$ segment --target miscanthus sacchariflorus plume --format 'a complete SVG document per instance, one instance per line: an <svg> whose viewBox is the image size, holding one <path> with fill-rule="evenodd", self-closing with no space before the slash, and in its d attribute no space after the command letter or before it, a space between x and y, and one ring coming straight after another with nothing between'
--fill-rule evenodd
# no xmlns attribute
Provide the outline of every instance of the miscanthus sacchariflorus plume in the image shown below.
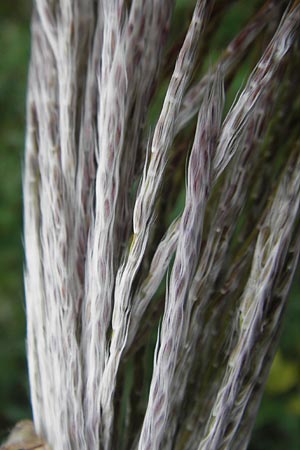
<svg viewBox="0 0 300 450"><path fill-rule="evenodd" d="M32 22L32 41L27 104L27 133L24 169L25 275L28 361L34 422L37 432L44 437L53 450L107 450L111 449L164 450L246 449L275 350L288 294L299 255L300 145L299 128L299 44L300 4L281 1L256 2L257 12L217 57L212 58L210 44L231 1L193 1L188 27L172 29L173 20L181 20L175 0L35 0ZM240 69L246 60L252 68L241 83ZM242 83L232 104L228 104L233 84Z"/></svg>

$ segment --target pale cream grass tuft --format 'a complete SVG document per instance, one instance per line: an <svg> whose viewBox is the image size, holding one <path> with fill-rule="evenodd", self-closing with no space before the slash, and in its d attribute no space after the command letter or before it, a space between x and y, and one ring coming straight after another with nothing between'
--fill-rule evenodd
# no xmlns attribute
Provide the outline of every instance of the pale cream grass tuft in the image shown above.
<svg viewBox="0 0 300 450"><path fill-rule="evenodd" d="M282 318L299 254L299 209L300 187L299 136L295 127L296 96L298 51L295 42L299 37L300 9L298 0L284 12L281 2L268 1L229 44L208 72L203 73L207 40L220 12L211 2L196 0L184 38L174 36L175 44L170 42L175 1L71 0L40 0L33 3L32 40L27 103L27 127L24 172L24 234L26 259L25 276L28 366L35 428L53 450L173 449L189 450L242 449L247 447L262 392L279 337ZM262 55L231 106L224 112L229 86L247 55L256 44ZM153 101L163 95L160 111L153 120ZM182 209L174 208L182 197ZM278 132L284 115L286 125Z"/></svg>

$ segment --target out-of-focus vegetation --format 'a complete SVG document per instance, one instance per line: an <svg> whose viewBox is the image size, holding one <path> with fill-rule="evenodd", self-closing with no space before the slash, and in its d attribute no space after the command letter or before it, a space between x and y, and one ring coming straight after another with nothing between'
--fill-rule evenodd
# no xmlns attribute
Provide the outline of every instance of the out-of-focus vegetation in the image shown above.
<svg viewBox="0 0 300 450"><path fill-rule="evenodd" d="M25 353L25 321L23 288L22 205L21 179L24 143L25 107L27 68L29 57L30 28L30 0L2 0L0 4L0 41L1 47L0 70L0 149L0 237L1 241L0 262L0 441L17 420L31 417ZM299 276L294 283L286 316L280 348L273 365L258 417L251 444L249 450L278 450L283 449L298 450L300 440L300 285ZM213 61L220 50L225 46L251 14L257 2L239 2L233 6L223 22L210 50L211 61ZM182 11L181 20L188 20L188 10L191 0L178 0L177 5ZM176 27L180 28L182 24L177 19ZM234 88L230 96L234 95Z"/></svg>
<svg viewBox="0 0 300 450"><path fill-rule="evenodd" d="M25 100L27 69L29 54L29 26L30 6L29 1L19 1L14 2L0 1L0 44L1 48L0 67L0 186L0 237L1 241L0 252L0 423L0 440L12 424L21 418L30 416L29 395L26 371L25 346L25 323L22 266L23 262L22 233L22 210L21 175L24 141L25 107Z"/></svg>

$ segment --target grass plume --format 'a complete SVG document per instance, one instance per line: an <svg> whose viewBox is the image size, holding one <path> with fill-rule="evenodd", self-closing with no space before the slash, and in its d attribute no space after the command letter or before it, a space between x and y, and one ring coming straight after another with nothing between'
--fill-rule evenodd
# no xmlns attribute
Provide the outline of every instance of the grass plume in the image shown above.
<svg viewBox="0 0 300 450"><path fill-rule="evenodd" d="M219 13L228 7L221 2L196 1L185 38L171 41L175 1L73 0L40 0L33 3L32 41L27 104L27 130L24 172L24 235L26 260L25 275L28 361L35 428L54 450L149 449L202 450L246 448L278 337L289 289L299 256L300 142L295 120L299 113L298 76L300 3L266 1L206 72L204 61L209 60L209 48L203 45ZM240 66L251 50L257 60L231 106L224 107L231 85L238 77ZM171 76L167 70L170 45L178 49ZM163 94L164 98L151 130L150 124L153 104ZM166 208L162 192L169 192L172 200ZM179 213L174 205L183 199ZM280 126L280 139L276 138Z"/></svg>

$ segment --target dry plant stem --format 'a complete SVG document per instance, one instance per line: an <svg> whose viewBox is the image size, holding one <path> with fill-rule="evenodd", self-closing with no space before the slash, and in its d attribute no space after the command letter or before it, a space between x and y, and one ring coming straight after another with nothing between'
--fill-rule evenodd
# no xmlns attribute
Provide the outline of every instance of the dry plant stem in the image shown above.
<svg viewBox="0 0 300 450"><path fill-rule="evenodd" d="M0 450L50 450L49 446L38 436L36 435L33 424L30 420L23 420L18 422L11 431L8 437L5 442L1 445Z"/></svg>

